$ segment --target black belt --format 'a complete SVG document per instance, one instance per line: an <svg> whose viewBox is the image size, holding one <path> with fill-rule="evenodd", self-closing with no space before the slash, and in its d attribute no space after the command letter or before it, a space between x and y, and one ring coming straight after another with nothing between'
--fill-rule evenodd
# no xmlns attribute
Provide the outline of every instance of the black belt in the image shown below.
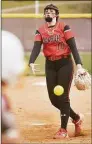
<svg viewBox="0 0 92 144"><path fill-rule="evenodd" d="M71 57L71 55L63 55L61 56L53 56L47 57L48 60L53 61L65 58L66 59Z"/></svg>

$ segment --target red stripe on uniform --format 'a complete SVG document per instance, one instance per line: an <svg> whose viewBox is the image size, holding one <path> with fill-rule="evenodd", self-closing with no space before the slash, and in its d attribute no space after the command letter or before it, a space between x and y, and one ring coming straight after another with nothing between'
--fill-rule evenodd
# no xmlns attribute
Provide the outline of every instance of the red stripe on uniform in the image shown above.
<svg viewBox="0 0 92 144"><path fill-rule="evenodd" d="M65 39L67 40L73 37L74 37L74 35L71 30L70 28L70 30L66 30L64 33Z"/></svg>
<svg viewBox="0 0 92 144"><path fill-rule="evenodd" d="M42 41L41 35L40 34L36 34L35 37L35 41Z"/></svg>

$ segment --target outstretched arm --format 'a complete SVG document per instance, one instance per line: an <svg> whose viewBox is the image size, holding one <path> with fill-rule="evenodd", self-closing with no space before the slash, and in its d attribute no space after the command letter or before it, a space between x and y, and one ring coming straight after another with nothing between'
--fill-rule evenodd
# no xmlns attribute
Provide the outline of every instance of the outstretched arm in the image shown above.
<svg viewBox="0 0 92 144"><path fill-rule="evenodd" d="M79 64L83 65L82 64L82 63L78 52L75 40L74 36L72 39L71 37L68 41L67 39L67 44L68 44L72 52L76 65Z"/></svg>
<svg viewBox="0 0 92 144"><path fill-rule="evenodd" d="M32 51L31 56L30 54L29 64L30 66L30 63L34 63L40 52L42 43L42 38L40 32L37 30L36 29L35 38L34 45Z"/></svg>
<svg viewBox="0 0 92 144"><path fill-rule="evenodd" d="M81 58L80 58L76 44L74 36L69 26L67 24L64 28L64 32L66 41L71 50L72 53L75 61L76 65L80 65L78 64L82 65Z"/></svg>
<svg viewBox="0 0 92 144"><path fill-rule="evenodd" d="M42 43L41 41L35 41L34 44L31 55L30 54L29 64L30 66L30 63L34 63L40 52Z"/></svg>
<svg viewBox="0 0 92 144"><path fill-rule="evenodd" d="M65 35L66 41L70 48L72 52L75 62L77 66L77 70L75 76L74 82L76 87L77 87L78 90L84 90L90 88L91 84L91 77L89 73L83 68L82 67L82 63L78 52L74 36L73 35L70 28L68 27L70 26L65 26L64 32L65 30Z"/></svg>

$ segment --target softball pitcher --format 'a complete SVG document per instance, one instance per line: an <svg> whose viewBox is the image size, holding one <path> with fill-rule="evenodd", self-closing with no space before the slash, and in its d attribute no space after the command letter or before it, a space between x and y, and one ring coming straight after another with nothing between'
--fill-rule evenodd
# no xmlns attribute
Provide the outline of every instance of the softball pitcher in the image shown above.
<svg viewBox="0 0 92 144"><path fill-rule="evenodd" d="M36 29L34 45L30 58L29 63L29 65L35 75L35 71L36 73L35 65L34 63L39 54L41 49L41 45L43 44L43 52L46 59L45 66L46 79L47 87L49 98L53 106L54 106L60 110L60 114L61 124L60 129L56 133L54 137L55 138L60 138L60 139L69 137L68 136L67 127L69 117L73 118L72 119L72 121L75 126L75 136L76 136L80 135L81 131L81 127L83 120L83 119L82 115L78 114L71 108L70 103L69 94L73 77L73 64L72 60L71 55L72 54L76 64L78 71L80 68L80 73L82 72L83 68L82 69L82 64L76 45L75 39L71 29L68 25L63 22L59 22L58 17L59 19L59 11L57 7L55 5L51 4L49 5L47 5L44 9L44 14L45 24L43 24L37 31ZM56 85L60 85L64 87L64 92L62 96L56 96L53 92L53 90Z"/></svg>
<svg viewBox="0 0 92 144"><path fill-rule="evenodd" d="M24 70L25 66L24 61L24 54L23 47L20 41L16 36L11 33L7 31L3 31L2 29L2 76L1 80L2 92L2 107L1 128L2 140L2 144L8 143L10 144L19 143L20 139L19 132L16 127L15 120L13 113L11 113L11 105L9 101L9 99L7 95L7 90L8 86L12 85L12 84L14 85L19 76Z"/></svg>

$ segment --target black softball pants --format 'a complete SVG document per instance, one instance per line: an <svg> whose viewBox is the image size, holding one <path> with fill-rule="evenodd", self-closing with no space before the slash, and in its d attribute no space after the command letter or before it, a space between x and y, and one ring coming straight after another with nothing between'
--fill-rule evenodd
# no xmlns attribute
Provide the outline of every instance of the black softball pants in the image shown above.
<svg viewBox="0 0 92 144"><path fill-rule="evenodd" d="M79 118L77 114L71 109L70 104L69 94L72 80L73 78L73 64L71 56L67 57L69 58L63 58L59 60L53 61L49 61L51 60L46 59L45 67L46 77L47 88L50 100L52 104L53 105L60 110L61 124L61 128L67 129L65 128L67 128L67 124L68 122L69 116L73 119L75 120ZM57 85L59 85L63 86L64 90L64 94L63 92L62 96L56 96L53 91L55 86Z"/></svg>

